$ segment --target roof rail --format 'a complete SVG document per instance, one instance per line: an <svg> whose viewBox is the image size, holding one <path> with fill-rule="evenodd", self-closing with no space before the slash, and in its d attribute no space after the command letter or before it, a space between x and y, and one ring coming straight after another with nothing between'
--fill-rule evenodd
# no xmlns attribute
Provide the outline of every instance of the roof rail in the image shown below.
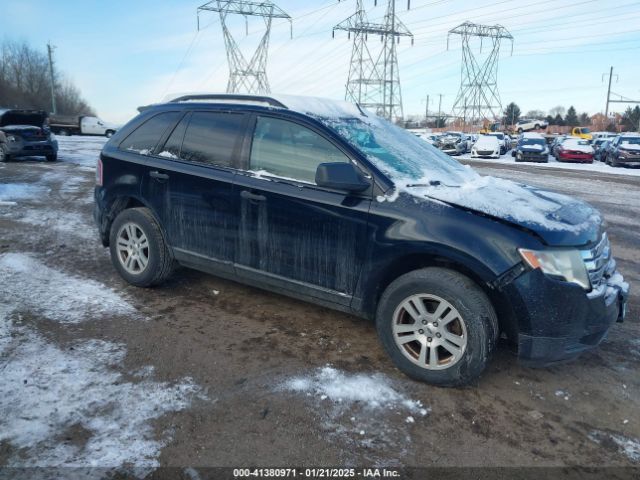
<svg viewBox="0 0 640 480"><path fill-rule="evenodd" d="M233 94L193 94L189 95L185 95L172 100L170 103L174 103L192 101L208 101L212 100L229 101L245 101L262 102L274 107L283 108L287 108L284 104L270 97L264 96Z"/></svg>

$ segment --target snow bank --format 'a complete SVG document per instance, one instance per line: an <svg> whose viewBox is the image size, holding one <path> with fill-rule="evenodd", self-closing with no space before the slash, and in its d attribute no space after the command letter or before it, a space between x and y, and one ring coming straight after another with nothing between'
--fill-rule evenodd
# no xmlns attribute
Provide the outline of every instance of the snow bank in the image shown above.
<svg viewBox="0 0 640 480"><path fill-rule="evenodd" d="M71 324L93 319L97 315L133 315L137 312L130 304L114 291L103 284L95 281L70 275L50 268L31 256L14 253L0 254L0 275L2 279L0 304L10 305L17 310L27 309L60 323Z"/></svg>
<svg viewBox="0 0 640 480"><path fill-rule="evenodd" d="M63 349L49 342L30 329L14 324L0 304L0 357L4 359L2 376L0 380L0 441L5 441L20 449L20 454L10 459L6 465L14 467L120 467L127 464L149 469L159 467L158 457L161 449L168 440L166 434L157 439L151 421L169 412L184 410L202 392L189 377L177 383L155 382L147 378L135 383L127 381L115 368L121 368L126 352L122 345L96 340L85 341ZM74 438L73 442L64 440L68 437Z"/></svg>

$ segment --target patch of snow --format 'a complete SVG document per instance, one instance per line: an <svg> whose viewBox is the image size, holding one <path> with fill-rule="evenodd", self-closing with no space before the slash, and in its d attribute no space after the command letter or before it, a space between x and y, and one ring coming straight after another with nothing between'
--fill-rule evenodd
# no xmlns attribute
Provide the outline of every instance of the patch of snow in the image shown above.
<svg viewBox="0 0 640 480"><path fill-rule="evenodd" d="M89 240L96 240L98 235L96 229L85 215L75 212L59 211L43 209L28 208L24 210L16 210L11 217L18 221L39 227L54 230L67 236L78 237Z"/></svg>
<svg viewBox="0 0 640 480"><path fill-rule="evenodd" d="M555 391L555 396L564 398L565 402L569 400L571 395L569 393L562 390L559 390Z"/></svg>
<svg viewBox="0 0 640 480"><path fill-rule="evenodd" d="M350 374L327 365L308 375L289 379L280 386L280 390L292 391L315 403L311 410L319 417L321 429L335 442L344 442L348 447L355 443L364 449L366 459L373 464L382 463L386 465L398 466L402 465L401 458L407 454L407 447L411 440L408 418L425 417L431 412L418 400L412 400L393 387L389 378L382 374ZM361 456L353 461L363 461ZM389 452L394 452L395 456L390 456Z"/></svg>
<svg viewBox="0 0 640 480"><path fill-rule="evenodd" d="M170 438L164 433L157 437L151 422L170 412L181 411L188 407L194 398L205 398L200 389L189 377L176 383L156 382L146 378L136 383L129 382L116 370L121 368L126 352L122 345L96 340L80 342L63 349L49 342L32 330L15 324L5 310L0 310L0 356L3 360L3 372L0 381L0 439L20 449L20 453L9 459L6 465L12 467L91 467L112 468L132 465L138 468L153 469L159 466L158 457L161 449ZM77 443L63 440L78 429L83 432Z"/></svg>
<svg viewBox="0 0 640 480"><path fill-rule="evenodd" d="M22 183L4 183L0 185L0 201L14 201L23 200L44 199L51 189L43 187L44 186Z"/></svg>
<svg viewBox="0 0 640 480"><path fill-rule="evenodd" d="M10 305L17 310L28 309L59 323L72 324L92 319L97 315L135 315L136 311L125 299L103 284L92 280L67 274L46 266L38 260L28 255L15 253L0 254L0 275L3 293L0 304Z"/></svg>
<svg viewBox="0 0 640 480"><path fill-rule="evenodd" d="M620 434L603 432L604 431L594 430L588 436L589 439L598 444L601 444L604 438L607 438L615 443L618 447L620 452L622 453L633 462L640 463L640 440L638 439L626 437Z"/></svg>
<svg viewBox="0 0 640 480"><path fill-rule="evenodd" d="M163 151L158 154L158 156L171 159L178 159L178 156L168 151Z"/></svg>
<svg viewBox="0 0 640 480"><path fill-rule="evenodd" d="M371 409L382 409L403 407L412 412L419 412L422 407L421 401L414 401L409 399L395 390L384 376L379 374L370 375L360 374L349 375L327 365L310 377L300 377L289 380L285 385L287 389L305 393L309 392L319 397L330 398L333 402L349 404L357 403Z"/></svg>

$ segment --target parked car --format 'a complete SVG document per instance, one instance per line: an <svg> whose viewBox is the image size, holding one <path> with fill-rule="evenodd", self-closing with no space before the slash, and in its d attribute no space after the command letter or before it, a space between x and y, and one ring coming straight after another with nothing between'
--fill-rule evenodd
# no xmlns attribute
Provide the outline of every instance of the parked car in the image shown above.
<svg viewBox="0 0 640 480"><path fill-rule="evenodd" d="M546 129L548 125L547 120L538 119L520 119L515 126L515 131L519 133L523 133L528 131L542 129Z"/></svg>
<svg viewBox="0 0 640 480"><path fill-rule="evenodd" d="M573 357L598 345L614 322L623 320L629 287L616 271L603 221L595 209L579 200L500 179L482 176L392 123L344 102L296 97L225 95L193 95L144 109L105 144L97 167L94 214L103 245L109 247L114 268L130 284L144 288L167 280L175 263L375 320L381 342L398 368L415 379L441 385L461 385L475 380L486 366L501 332L511 340L523 362L541 365Z"/></svg>
<svg viewBox="0 0 640 480"><path fill-rule="evenodd" d="M438 141L439 135L435 134L425 134L427 135L422 135L421 138L423 139L432 145L433 145Z"/></svg>
<svg viewBox="0 0 640 480"><path fill-rule="evenodd" d="M459 155L467 153L470 149L470 141L466 135L460 132L447 132L439 137L435 145L438 148L443 152L449 155Z"/></svg>
<svg viewBox="0 0 640 480"><path fill-rule="evenodd" d="M562 162L593 163L594 155L594 151L588 140L572 137L567 137L558 147L556 151L556 157L557 161Z"/></svg>
<svg viewBox="0 0 640 480"><path fill-rule="evenodd" d="M49 118L49 124L51 131L61 136L74 135L96 135L110 137L117 131L117 127L113 124L104 121L97 117L84 115L76 116L51 115Z"/></svg>
<svg viewBox="0 0 640 480"><path fill-rule="evenodd" d="M606 163L615 167L622 166L640 166L640 134L632 134L624 134L620 135L613 140L607 152Z"/></svg>
<svg viewBox="0 0 640 480"><path fill-rule="evenodd" d="M502 147L498 137L491 135L480 135L478 139L473 146L471 152L471 158L500 158L501 151Z"/></svg>
<svg viewBox="0 0 640 480"><path fill-rule="evenodd" d="M600 139L610 139L614 138L618 135L617 133L609 132L592 132L592 134L593 140Z"/></svg>
<svg viewBox="0 0 640 480"><path fill-rule="evenodd" d="M515 157L515 161L519 162L523 161L528 162L533 162L544 163L548 162L549 150L545 138L541 135L537 133L524 133L521 137L516 147L512 152L512 156Z"/></svg>
<svg viewBox="0 0 640 480"><path fill-rule="evenodd" d="M558 154L558 150L563 141L568 137L564 135L561 135L554 138L550 146L550 151L551 155L557 159Z"/></svg>
<svg viewBox="0 0 640 480"><path fill-rule="evenodd" d="M579 138L586 140L591 140L594 138L593 137L589 128L583 127L574 127L571 132L571 136Z"/></svg>
<svg viewBox="0 0 640 480"><path fill-rule="evenodd" d="M598 137L593 140L591 144L594 150L594 161L605 161L606 156L606 152L611 142L608 138L604 137ZM603 157L603 153L605 154Z"/></svg>
<svg viewBox="0 0 640 480"><path fill-rule="evenodd" d="M502 155L504 154L511 148L507 140L507 136L504 133L500 132L492 132L487 134L487 135L494 136L498 139L500 147L500 154Z"/></svg>
<svg viewBox="0 0 640 480"><path fill-rule="evenodd" d="M0 160L5 162L20 157L32 157L36 156L45 157L47 161L57 161L58 143L54 136L47 127L47 116L46 112L34 110L6 109L0 109L0 129L4 134L0 140Z"/></svg>

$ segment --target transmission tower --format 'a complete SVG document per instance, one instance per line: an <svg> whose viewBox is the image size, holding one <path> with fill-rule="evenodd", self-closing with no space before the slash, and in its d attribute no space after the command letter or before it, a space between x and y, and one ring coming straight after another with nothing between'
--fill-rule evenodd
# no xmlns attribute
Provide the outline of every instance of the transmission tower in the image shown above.
<svg viewBox="0 0 640 480"><path fill-rule="evenodd" d="M357 0L356 13L334 27L333 32L334 37L336 30L347 31L350 39L353 32L354 38L345 98L375 112L379 115L392 121L403 118L403 109L397 53L397 44L402 36L411 37L413 45L413 35L396 15L396 0L389 0L383 23L372 23L368 21L366 13L363 7L363 0ZM369 48L368 39L369 35L379 36L383 47L375 53Z"/></svg>
<svg viewBox="0 0 640 480"><path fill-rule="evenodd" d="M497 25L491 26L474 24L466 21L448 32L447 41L447 49L449 44L449 36L454 35L460 35L462 40L462 56L461 83L459 92L454 103L452 115L463 119L468 124L477 124L485 120L495 120L502 117L502 106L497 86L498 64L501 41L506 40L511 41L511 52L513 52L513 37L503 26ZM482 55L483 43L489 42L490 50L488 55ZM480 39L480 49L477 55L474 50L474 40L478 38Z"/></svg>
<svg viewBox="0 0 640 480"><path fill-rule="evenodd" d="M199 16L202 11L218 12L224 38L230 73L227 89L227 93L237 93L260 94L271 93L266 71L269 44L272 22L274 18L287 19L291 24L291 17L285 12L270 1L255 2L239 0L213 0L197 8L199 30ZM254 16L263 18L266 29L257 48L249 61L247 61L230 31L227 24L228 15L244 15L248 33L248 17Z"/></svg>

